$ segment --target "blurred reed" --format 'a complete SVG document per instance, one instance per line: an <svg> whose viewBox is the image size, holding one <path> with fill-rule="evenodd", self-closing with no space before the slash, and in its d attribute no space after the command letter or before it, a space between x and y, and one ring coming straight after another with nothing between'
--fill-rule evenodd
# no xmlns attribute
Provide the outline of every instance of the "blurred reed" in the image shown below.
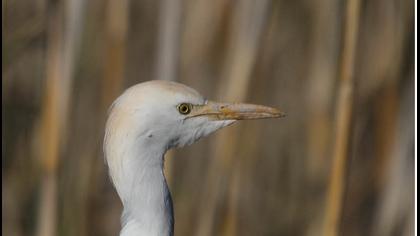
<svg viewBox="0 0 420 236"><path fill-rule="evenodd" d="M343 205L342 205L346 183L347 176L346 175L349 152L348 151L351 133L350 129L354 95L354 67L355 61L356 45L358 38L358 30L360 5L360 1L356 0L350 0L346 2L346 8L343 33L342 37L343 41L338 78L339 79L337 99L335 106L335 116L334 137L335 141L333 144L331 173L327 192L326 203L326 207L324 227L322 235L331 236L340 235L340 230L339 228Z"/></svg>
<svg viewBox="0 0 420 236"><path fill-rule="evenodd" d="M49 20L48 35L48 43L47 62L46 85L43 112L40 119L41 131L41 135L39 138L42 146L40 155L42 159L42 164L44 172L40 199L37 235L41 235L48 236L56 234L58 194L57 189L57 170L60 157L62 151L61 147L66 144L66 130L69 108L71 105L70 94L74 72L75 59L80 43L81 30L83 25L83 0L70 1L65 7L61 4L56 5ZM64 21L65 31L62 27Z"/></svg>
<svg viewBox="0 0 420 236"><path fill-rule="evenodd" d="M333 1L206 0L74 1L2 1L3 11L3 102L3 211L2 232L6 235L114 235L118 234L121 205L108 179L101 148L107 108L122 90L136 83L152 79L176 80L195 88L210 99L260 103L278 107L289 113L286 118L278 121L246 122L230 127L190 147L178 150L166 157L166 171L173 196L176 218L175 235L411 235L414 222L413 203L414 150L413 117L414 45L413 0ZM348 4L359 4L358 10L347 15Z"/></svg>
<svg viewBox="0 0 420 236"><path fill-rule="evenodd" d="M127 47L126 46L127 42L129 11L130 0L124 0L120 1L116 0L110 0L107 2L106 13L106 18L107 22L106 27L106 48L107 48L104 60L105 65L104 70L104 86L102 94L103 108L106 111L110 105L123 89L123 82L125 74L126 54Z"/></svg>

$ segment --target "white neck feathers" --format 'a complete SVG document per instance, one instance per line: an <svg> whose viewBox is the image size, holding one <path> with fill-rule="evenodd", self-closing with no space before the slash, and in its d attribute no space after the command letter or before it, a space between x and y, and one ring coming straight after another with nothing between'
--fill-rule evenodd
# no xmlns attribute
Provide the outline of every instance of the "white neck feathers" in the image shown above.
<svg viewBox="0 0 420 236"><path fill-rule="evenodd" d="M167 148L148 145L149 139L148 134L137 130L129 129L131 122L130 116L123 116L113 117L111 113L107 126L104 144L104 149L110 173L111 178L120 197L124 207L123 214L121 219L123 227L120 235L128 236L135 235L164 236L173 235L173 215L172 202L163 171L164 154Z"/></svg>

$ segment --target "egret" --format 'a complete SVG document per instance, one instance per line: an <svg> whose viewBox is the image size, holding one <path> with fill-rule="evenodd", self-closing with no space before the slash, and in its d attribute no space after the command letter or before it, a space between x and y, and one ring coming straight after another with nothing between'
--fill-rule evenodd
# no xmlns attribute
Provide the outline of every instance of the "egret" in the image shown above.
<svg viewBox="0 0 420 236"><path fill-rule="evenodd" d="M219 103L206 100L195 90L182 84L161 80L153 80L135 85L128 89L114 101L110 109L106 127L104 142L104 152L111 180L123 204L123 210L121 218L122 228L120 232L120 236L163 236L174 235L174 218L172 200L163 171L164 163L164 156L167 150L191 144L197 140L223 127L230 125L238 120L282 117L285 114L274 108L259 105L236 103Z"/></svg>

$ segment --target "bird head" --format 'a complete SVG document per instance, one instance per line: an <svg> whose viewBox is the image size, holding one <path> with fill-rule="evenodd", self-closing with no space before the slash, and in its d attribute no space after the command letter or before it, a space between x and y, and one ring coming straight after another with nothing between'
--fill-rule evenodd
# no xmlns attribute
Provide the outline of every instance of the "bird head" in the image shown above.
<svg viewBox="0 0 420 236"><path fill-rule="evenodd" d="M163 172L164 154L168 149L187 145L221 128L231 124L238 120L282 117L283 113L276 109L258 105L235 103L220 103L207 100L193 89L178 83L159 80L155 80L136 85L126 90L112 105L107 122L104 144L104 151L111 178L124 206L123 221L125 225L123 231L136 230L144 230L143 234L136 232L136 235L154 235L171 232L171 224L173 220L172 205ZM142 227L129 228L136 224L140 223Z"/></svg>
<svg viewBox="0 0 420 236"><path fill-rule="evenodd" d="M160 80L154 80L133 86L125 91L113 104L110 113L107 125L107 132L119 132L122 140L129 137L136 140L141 140L151 147L153 145L166 150L175 147L180 147L191 144L200 138L205 136L221 128L231 124L238 120L270 118L282 117L285 114L274 108L258 105L238 103L223 103L208 101L195 90L182 84Z"/></svg>

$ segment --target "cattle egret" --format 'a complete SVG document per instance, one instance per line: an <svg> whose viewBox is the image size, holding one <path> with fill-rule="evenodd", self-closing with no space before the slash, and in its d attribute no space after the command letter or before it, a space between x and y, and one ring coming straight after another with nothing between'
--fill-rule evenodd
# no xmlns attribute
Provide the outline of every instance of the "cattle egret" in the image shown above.
<svg viewBox="0 0 420 236"><path fill-rule="evenodd" d="M107 122L104 143L104 152L111 179L122 202L124 208L121 218L122 228L120 236L164 236L173 235L174 229L174 221L172 201L163 171L164 155L170 148L188 145L209 134L238 120L282 117L285 114L274 108L258 105L235 103L219 103L206 100L197 92L193 89L178 83L160 80L155 80L138 84L126 90L120 97L116 99L111 107Z"/></svg>

